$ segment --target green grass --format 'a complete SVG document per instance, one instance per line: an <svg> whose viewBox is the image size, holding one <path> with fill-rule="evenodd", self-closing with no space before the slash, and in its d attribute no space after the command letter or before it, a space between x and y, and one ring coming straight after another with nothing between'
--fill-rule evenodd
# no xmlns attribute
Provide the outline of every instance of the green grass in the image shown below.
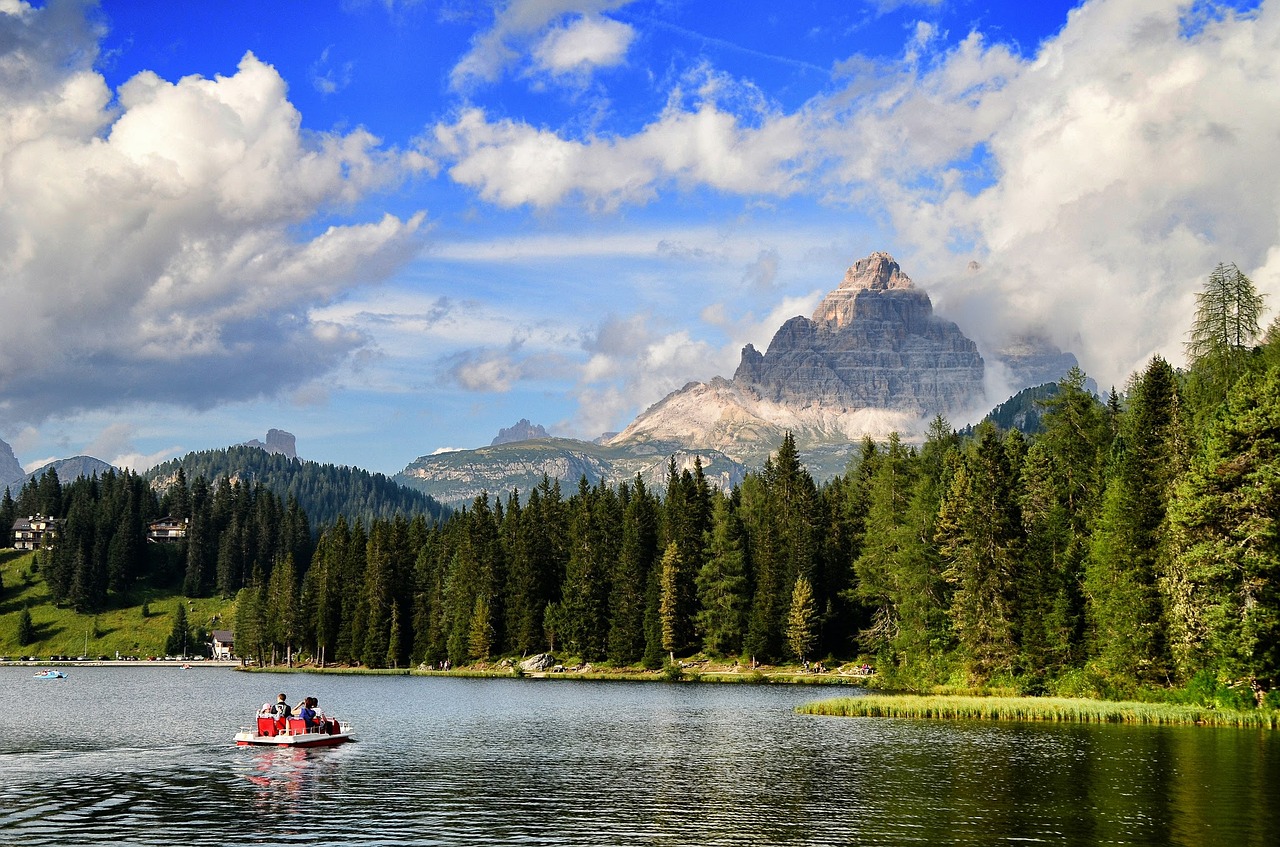
<svg viewBox="0 0 1280 847"><path fill-rule="evenodd" d="M0 553L0 577L4 585L0 593L0 655L12 658L29 655L47 659L49 655L89 656L95 658L100 655L137 657L164 656L166 642L173 628L175 609L179 602L186 604L189 627L193 629L231 628L233 602L211 598L189 599L174 593L150 589L122 597L119 606L94 614L83 614L53 605L43 575L32 565L33 553L5 550ZM30 610L37 640L21 646L17 640L18 619L24 606ZM149 615L142 616L143 603L149 607Z"/></svg>
<svg viewBox="0 0 1280 847"><path fill-rule="evenodd" d="M1074 698L938 696L934 695L870 695L865 697L839 698L807 704L796 709L803 714L849 717L879 717L944 720L1037 721L1076 723L1117 723L1159 725L1201 725L1280 729L1280 711L1267 709L1249 710L1224 709L1195 705L1137 702L1116 702Z"/></svg>

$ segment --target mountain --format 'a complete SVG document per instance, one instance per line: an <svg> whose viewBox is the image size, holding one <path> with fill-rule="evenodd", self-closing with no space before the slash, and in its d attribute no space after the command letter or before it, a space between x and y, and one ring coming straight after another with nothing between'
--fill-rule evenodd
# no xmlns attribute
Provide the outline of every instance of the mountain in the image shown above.
<svg viewBox="0 0 1280 847"><path fill-rule="evenodd" d="M0 439L0 488L20 486L25 479L26 475L21 464L17 459L10 445Z"/></svg>
<svg viewBox="0 0 1280 847"><path fill-rule="evenodd" d="M838 473L862 436L884 439L894 430L909 438L920 435L934 414L959 415L983 403L984 362L975 344L952 322L934 315L929 295L916 286L889 254L878 251L850 266L839 286L826 296L809 319L799 315L782 324L763 355L748 343L732 380L717 377L707 382L692 382L648 409L606 444L617 447L655 441L676 441L691 449L715 449L744 464L757 467L778 445L787 431L793 432L800 453L826 457L823 464Z"/></svg>
<svg viewBox="0 0 1280 847"><path fill-rule="evenodd" d="M397 481L424 492L448 505L467 505L483 492L503 500L510 491L526 493L540 484L544 476L559 481L566 495L584 475L592 486L601 481L614 484L630 480L639 474L647 486L665 488L670 459L675 459L678 470L692 469L697 459L701 460L706 477L716 486L727 488L742 480L746 468L716 451L689 451L674 442L609 447L572 439L541 438L419 457L393 478Z"/></svg>
<svg viewBox="0 0 1280 847"><path fill-rule="evenodd" d="M542 425L532 425L527 419L522 419L509 428L502 428L492 442L491 446L542 438L550 438L549 434Z"/></svg>
<svg viewBox="0 0 1280 847"><path fill-rule="evenodd" d="M928 294L916 286L889 253L876 252L854 264L810 316L789 318L777 331L764 354L748 343L733 377L691 382L647 409L620 433L603 436L594 443L541 438L504 444L506 435L529 435L526 420L501 433L490 448L420 457L396 477L449 503L466 502L486 489L491 494L536 486L544 474L572 485L583 474L590 480L622 481L638 473L659 477L668 455L702 456L711 479L733 479L746 469L761 467L790 431L804 465L819 481L845 471L864 437L882 441L895 431L908 441L922 439L932 417L943 413L954 423L972 419L988 406L984 391L986 363L978 348L954 323L935 314ZM1041 337L1027 336L992 354L1003 379L1019 388L1060 379L1077 362Z"/></svg>
<svg viewBox="0 0 1280 847"><path fill-rule="evenodd" d="M293 497L308 517L313 529L331 525L343 514L350 522L360 518L367 526L373 518L390 518L398 514L409 515L423 514L434 521L446 516L448 510L430 496L402 485L383 475L356 468L301 460L247 445L238 445L226 449L195 452L154 467L144 475L157 488L167 488L181 467L188 481L200 475L211 481L226 477L249 484L260 483L283 500Z"/></svg>
<svg viewBox="0 0 1280 847"><path fill-rule="evenodd" d="M268 430L265 442L254 439L247 442L242 446L255 447L264 450L269 453L284 455L288 458L297 458L296 445L296 439L294 434L273 428Z"/></svg>
<svg viewBox="0 0 1280 847"><path fill-rule="evenodd" d="M1003 430L1016 429L1028 435L1034 435L1042 430L1042 419L1045 409L1043 402L1059 394L1060 390L1058 383L1054 382L1024 389L998 405L985 416L984 420L990 420ZM974 428L970 426L960 430L962 435L972 434Z"/></svg>
<svg viewBox="0 0 1280 847"><path fill-rule="evenodd" d="M850 267L840 285L823 299L810 319L799 315L783 323L763 355L747 344L733 382L763 400L794 406L817 406L831 410L885 409L907 411L926 417L968 408L983 392L984 363L975 343L966 337L954 323L934 316L929 295L915 286L889 254L877 252Z"/></svg>
<svg viewBox="0 0 1280 847"><path fill-rule="evenodd" d="M29 473L22 473L7 483L11 491L11 495L16 497L19 489L29 480L38 479L51 469L56 471L60 483L69 482L81 476L88 478L95 474L102 475L105 471L114 470L113 466L97 458L86 456L76 456L50 462Z"/></svg>

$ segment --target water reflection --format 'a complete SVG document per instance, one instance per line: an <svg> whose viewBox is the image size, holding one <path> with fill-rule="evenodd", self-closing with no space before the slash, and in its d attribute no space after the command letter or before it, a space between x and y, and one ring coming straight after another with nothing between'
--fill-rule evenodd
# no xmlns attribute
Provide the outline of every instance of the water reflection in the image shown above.
<svg viewBox="0 0 1280 847"><path fill-rule="evenodd" d="M233 747L230 735L283 679L206 670L173 675L159 669L82 669L69 679L80 711L72 716L32 697L15 697L0 716L0 843L31 845L184 844L190 847L303 841L316 844L725 845L770 844L987 844L1016 841L1057 844L1270 844L1280 822L1268 792L1280 775L1280 748L1271 733L1195 728L1077 727L825 719L794 715L793 706L823 693L812 688L684 686L389 677L287 677L289 687L304 686L331 710L355 721L358 743L312 750ZM23 691L23 680L6 676L0 668L0 690Z"/></svg>

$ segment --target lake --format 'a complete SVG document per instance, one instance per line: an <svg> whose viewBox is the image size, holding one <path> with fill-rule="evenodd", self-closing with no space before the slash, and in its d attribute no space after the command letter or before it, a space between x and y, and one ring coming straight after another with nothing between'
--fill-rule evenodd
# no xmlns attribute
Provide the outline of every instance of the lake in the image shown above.
<svg viewBox="0 0 1280 847"><path fill-rule="evenodd" d="M1280 741L1274 732L1232 729L955 723L809 717L792 712L798 703L849 692L848 688L371 676L245 674L222 668L70 667L64 680L35 680L33 667L2 667L0 679L0 844L38 845L726 845L1073 844L1150 845L1272 845L1280 835ZM294 702L313 694L328 713L352 721L358 743L311 751L234 747L232 735L281 690Z"/></svg>

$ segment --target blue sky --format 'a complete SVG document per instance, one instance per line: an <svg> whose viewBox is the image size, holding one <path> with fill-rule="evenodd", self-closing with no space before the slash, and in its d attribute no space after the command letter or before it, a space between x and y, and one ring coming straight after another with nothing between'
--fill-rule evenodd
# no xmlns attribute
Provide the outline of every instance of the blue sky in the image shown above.
<svg viewBox="0 0 1280 847"><path fill-rule="evenodd" d="M731 374L745 342L763 349L783 319L808 312L854 260L887 249L987 354L1034 334L1073 351L1100 385L1119 385L1156 352L1178 363L1196 289L1218 261L1236 261L1264 291L1280 295L1280 175L1273 159L1280 128L1280 2L1072 2L591 0L264 2L0 2L0 235L0 289L11 315L0 338L0 433L27 466L80 452L140 469L175 455L261 437L272 426L295 432L302 457L392 473L433 450L486 445L499 428L526 417L560 435L589 438L623 428L637 413L687 382ZM1004 399L1001 372L988 373L990 403Z"/></svg>

